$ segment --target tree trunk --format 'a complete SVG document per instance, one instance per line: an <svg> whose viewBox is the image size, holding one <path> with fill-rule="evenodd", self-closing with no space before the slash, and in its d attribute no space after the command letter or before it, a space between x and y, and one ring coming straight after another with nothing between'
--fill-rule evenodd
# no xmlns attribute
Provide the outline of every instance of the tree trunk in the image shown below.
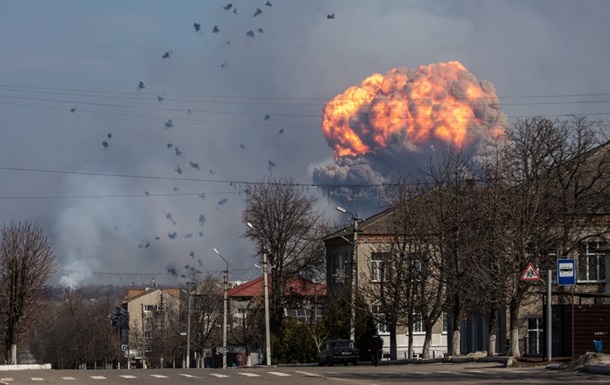
<svg viewBox="0 0 610 385"><path fill-rule="evenodd" d="M496 324L497 324L498 312L497 306L492 305L489 317L489 325L488 323L489 336L487 352L488 356L493 356L497 354L496 349L497 340L496 342L497 329Z"/></svg>
<svg viewBox="0 0 610 385"><path fill-rule="evenodd" d="M519 306L515 304L511 303L509 311L510 311L510 352L509 352L512 357L521 357L520 351L519 344L519 326L518 322L519 318Z"/></svg>
<svg viewBox="0 0 610 385"><path fill-rule="evenodd" d="M11 343L10 354L10 364L16 365L18 363L17 360L17 345L13 343L12 345Z"/></svg>
<svg viewBox="0 0 610 385"><path fill-rule="evenodd" d="M425 337L423 346L422 350L422 354L423 358L430 358L430 348L432 336L432 325L430 324L431 325L426 325Z"/></svg>
<svg viewBox="0 0 610 385"><path fill-rule="evenodd" d="M453 329L451 350L450 356L457 356L461 354L461 311L459 306L453 306L453 323L452 327Z"/></svg>
<svg viewBox="0 0 610 385"><path fill-rule="evenodd" d="M397 331L397 327L394 323L394 325L389 326L390 332L390 359L392 360L396 360L397 358L397 334L396 329Z"/></svg>

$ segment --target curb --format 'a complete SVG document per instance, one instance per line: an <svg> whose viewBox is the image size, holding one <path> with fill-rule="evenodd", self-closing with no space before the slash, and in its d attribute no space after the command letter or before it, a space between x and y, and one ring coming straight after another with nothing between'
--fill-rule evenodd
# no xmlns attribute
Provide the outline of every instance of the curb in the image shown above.
<svg viewBox="0 0 610 385"><path fill-rule="evenodd" d="M610 366L606 365L594 364L588 364L583 366L582 371L584 372L596 374L610 375Z"/></svg>

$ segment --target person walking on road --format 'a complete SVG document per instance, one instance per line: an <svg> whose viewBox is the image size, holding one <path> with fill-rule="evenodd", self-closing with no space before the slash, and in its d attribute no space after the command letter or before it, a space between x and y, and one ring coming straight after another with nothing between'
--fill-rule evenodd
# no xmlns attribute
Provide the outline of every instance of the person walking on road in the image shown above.
<svg viewBox="0 0 610 385"><path fill-rule="evenodd" d="M381 337L377 334L376 334L371 337L370 342L370 348L369 350L371 354L371 359L373 366L377 366L380 358L383 345L383 341Z"/></svg>

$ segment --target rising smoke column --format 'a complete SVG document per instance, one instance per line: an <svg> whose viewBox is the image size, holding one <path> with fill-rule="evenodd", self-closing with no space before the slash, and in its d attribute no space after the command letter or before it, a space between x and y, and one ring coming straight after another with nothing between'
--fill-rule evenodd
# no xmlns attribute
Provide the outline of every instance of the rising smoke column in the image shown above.
<svg viewBox="0 0 610 385"><path fill-rule="evenodd" d="M322 130L334 154L335 164L315 167L313 174L314 181L319 184L379 184L388 181L396 171L414 171L423 165L436 151L450 147L471 154L476 154L486 142L501 135L508 123L506 115L501 111L498 97L492 83L485 80L480 81L459 62L431 64L414 69L401 68L388 71L386 75L374 74L365 79L360 86L353 86L331 100L325 107L322 119Z"/></svg>

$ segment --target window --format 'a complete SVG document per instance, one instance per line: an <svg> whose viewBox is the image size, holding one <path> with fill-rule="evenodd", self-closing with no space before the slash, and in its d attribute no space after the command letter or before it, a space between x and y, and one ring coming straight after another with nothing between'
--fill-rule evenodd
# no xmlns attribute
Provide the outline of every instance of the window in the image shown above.
<svg viewBox="0 0 610 385"><path fill-rule="evenodd" d="M531 355L540 355L542 352L542 343L543 327L541 318L528 318L527 343L527 349L526 354Z"/></svg>
<svg viewBox="0 0 610 385"><path fill-rule="evenodd" d="M380 305L373 305L372 307L372 311L378 333L389 333L389 330L387 325L385 322L385 315L383 311L382 310Z"/></svg>
<svg viewBox="0 0 610 385"><path fill-rule="evenodd" d="M384 280L385 269L384 264L385 260L387 259L389 254L385 253L373 252L371 255L370 280L374 282L380 282Z"/></svg>
<svg viewBox="0 0 610 385"><path fill-rule="evenodd" d="M442 314L442 333L445 334L447 333L448 325L447 315L444 311Z"/></svg>
<svg viewBox="0 0 610 385"><path fill-rule="evenodd" d="M421 315L417 314L415 316L415 321L413 325L413 332L416 333L425 333L425 330L424 323L422 319Z"/></svg>
<svg viewBox="0 0 610 385"><path fill-rule="evenodd" d="M153 323L153 318L145 318L144 321L145 321L145 325L152 325Z"/></svg>
<svg viewBox="0 0 610 385"><path fill-rule="evenodd" d="M335 257L335 267L333 275L334 279L334 282L339 283L345 283L346 281L345 262L345 256L341 254L336 256Z"/></svg>
<svg viewBox="0 0 610 385"><path fill-rule="evenodd" d="M154 338L153 337L153 333L150 331L145 331L144 333L144 337L148 339Z"/></svg>
<svg viewBox="0 0 610 385"><path fill-rule="evenodd" d="M605 262L604 253L600 253L596 252L596 249L602 246L603 242L586 242L581 244L580 248L580 252L577 265L578 275L578 282L601 282L605 281Z"/></svg>

